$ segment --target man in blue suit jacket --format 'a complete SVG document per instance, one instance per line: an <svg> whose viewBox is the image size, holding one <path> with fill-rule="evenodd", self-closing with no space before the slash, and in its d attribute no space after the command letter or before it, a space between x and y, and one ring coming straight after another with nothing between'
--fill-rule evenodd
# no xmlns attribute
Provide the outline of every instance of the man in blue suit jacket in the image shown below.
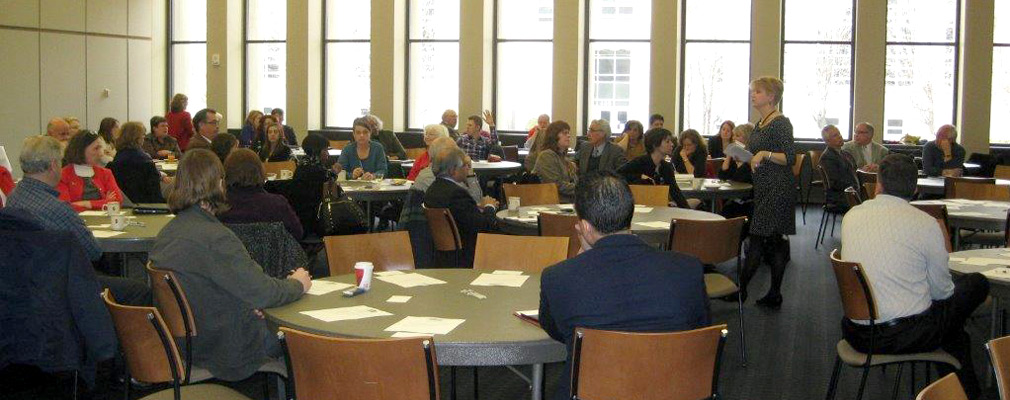
<svg viewBox="0 0 1010 400"><path fill-rule="evenodd" d="M583 251L577 256L547 268L542 274L539 319L543 328L550 336L571 348L574 329L578 327L623 331L663 332L689 330L710 325L708 296L705 289L702 264L695 258L681 254L657 250L629 232L635 206L630 190L625 181L613 172L598 171L588 174L577 183L574 206L579 217L576 227ZM570 391L570 364L566 362L566 372L562 377L555 399L568 399Z"/></svg>

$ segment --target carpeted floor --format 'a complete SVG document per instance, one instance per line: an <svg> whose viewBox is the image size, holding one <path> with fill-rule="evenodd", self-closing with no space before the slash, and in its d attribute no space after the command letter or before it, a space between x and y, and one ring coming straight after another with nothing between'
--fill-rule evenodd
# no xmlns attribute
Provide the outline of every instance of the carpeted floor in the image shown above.
<svg viewBox="0 0 1010 400"><path fill-rule="evenodd" d="M841 310L837 290L827 257L831 249L839 246L838 229L835 238L828 237L818 249L813 249L820 213L819 208L812 208L808 210L806 226L797 212L798 235L791 237L792 261L788 268L783 290L785 301L781 309L774 311L754 306L753 299L761 298L768 284L768 269L762 269L752 283L751 298L745 306L748 350L748 366L744 369L740 355L736 303L715 300L712 304L713 321L729 323L730 334L724 354L719 386L724 399L787 399L804 400L824 398L835 354L834 346L840 337L839 325ZM0 383L0 399L69 398L70 379L61 380L23 372L5 374ZM525 381L506 368L481 368L479 372L480 399L488 400L529 398L529 388ZM990 369L982 342L988 335L989 320L987 316L970 321L969 331L974 342L976 369L982 377L984 386ZM890 368L885 372L873 371L869 378L865 399L890 398L896 368ZM99 378L99 386L90 396L95 399L122 399L121 386L106 372ZM859 377L857 369L844 368L839 384L838 399L854 398ZM254 398L263 398L264 378L257 376L244 381L228 384ZM460 399L473 399L472 369L462 368L457 370L457 389ZM547 369L547 393L551 395L562 372L561 365L549 365ZM449 370L441 370L442 399L449 399ZM899 396L904 399L915 398L909 392L909 374L906 368ZM917 372L917 391L924 387L922 367ZM994 386L985 389L989 398L998 399ZM518 367L528 373L529 367ZM719 267L732 270L732 265ZM135 390L136 397L144 392Z"/></svg>

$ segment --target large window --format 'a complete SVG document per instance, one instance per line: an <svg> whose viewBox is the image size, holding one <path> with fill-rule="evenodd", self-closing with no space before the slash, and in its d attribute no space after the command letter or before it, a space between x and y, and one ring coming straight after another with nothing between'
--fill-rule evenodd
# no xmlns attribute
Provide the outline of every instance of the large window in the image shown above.
<svg viewBox="0 0 1010 400"><path fill-rule="evenodd" d="M444 110L459 108L459 56L460 0L409 0L407 62L408 66L407 129L422 129L424 125L439 122Z"/></svg>
<svg viewBox="0 0 1010 400"><path fill-rule="evenodd" d="M646 124L650 113L649 105L651 14L651 0L589 0L587 24L589 42L586 59L588 64L586 79L587 119L608 119L614 132L621 132L628 120L638 120Z"/></svg>
<svg viewBox="0 0 1010 400"><path fill-rule="evenodd" d="M995 13L993 63L991 108L990 121L990 142L1005 144L1010 143L1010 131L1002 124L1004 115L1010 108L1010 14L1010 1L1004 0L995 1Z"/></svg>
<svg viewBox="0 0 1010 400"><path fill-rule="evenodd" d="M207 9L206 0L171 0L170 9L169 84L169 96L179 93L185 94L189 98L188 109L192 113L207 107Z"/></svg>
<svg viewBox="0 0 1010 400"><path fill-rule="evenodd" d="M888 0L887 22L885 104L885 128L876 130L884 133L884 139L898 140L907 134L930 140L940 126L954 122L956 83L960 2L956 0Z"/></svg>
<svg viewBox="0 0 1010 400"><path fill-rule="evenodd" d="M370 25L371 19L370 0L327 0L325 4L325 96L324 100L325 114L324 125L330 127L351 127L353 120L367 113L370 108Z"/></svg>
<svg viewBox="0 0 1010 400"><path fill-rule="evenodd" d="M748 120L749 104L748 86L750 75L750 54L751 0L708 1L704 0L684 0L683 27L683 60L682 129L692 128L704 135L716 135L723 120L732 120L738 124Z"/></svg>
<svg viewBox="0 0 1010 400"><path fill-rule="evenodd" d="M497 0L495 62L495 101L497 128L503 131L523 131L532 127L540 114L550 114L552 106L553 16L553 0Z"/></svg>
<svg viewBox="0 0 1010 400"><path fill-rule="evenodd" d="M257 109L266 113L275 108L286 108L286 46L287 0L246 0L245 55L246 61L245 110Z"/></svg>
<svg viewBox="0 0 1010 400"><path fill-rule="evenodd" d="M852 92L853 33L854 27L854 4L850 1L828 0L786 0L784 24L785 28L783 78L786 89L783 99L783 113L789 117L794 127L794 137L820 139L820 130L824 125L833 124L847 137L851 131L850 123ZM829 14L832 18L822 18Z"/></svg>

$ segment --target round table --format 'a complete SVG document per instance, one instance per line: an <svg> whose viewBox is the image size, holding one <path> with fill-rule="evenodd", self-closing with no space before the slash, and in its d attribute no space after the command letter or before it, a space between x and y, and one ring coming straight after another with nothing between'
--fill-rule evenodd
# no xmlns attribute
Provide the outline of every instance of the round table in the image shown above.
<svg viewBox="0 0 1010 400"><path fill-rule="evenodd" d="M919 177L917 183L917 189L920 194L937 195L943 196L945 194L944 177ZM1010 180L999 179L995 182L999 185L1010 185Z"/></svg>
<svg viewBox="0 0 1010 400"><path fill-rule="evenodd" d="M1004 248L969 250L950 253L949 267L952 274L957 275L972 273L982 273L1002 267L1010 267L1010 249ZM997 327L999 304L1001 300L1010 298L1010 279L1001 279L987 276L990 286L990 293L992 297L991 316L991 338L998 337Z"/></svg>
<svg viewBox="0 0 1010 400"><path fill-rule="evenodd" d="M164 227L176 215L170 214L145 214L135 215L132 209L125 209L120 211L126 214L130 223L136 222L144 225L128 225L120 234L110 237L96 237L97 242L105 253L147 253L152 248L156 237ZM90 231L109 232L113 231L108 226L110 222L110 218L104 211L90 212L85 211L81 216Z"/></svg>
<svg viewBox="0 0 1010 400"><path fill-rule="evenodd" d="M168 175L174 175L178 168L178 160L173 162L169 162L165 160L155 160L155 164L158 170Z"/></svg>
<svg viewBox="0 0 1010 400"><path fill-rule="evenodd" d="M443 284L410 288L405 288L373 278L371 291L348 299L338 291L319 296L307 295L285 306L263 310L269 323L327 336L358 338L388 338L394 333L383 330L407 316L419 316L463 319L467 320L445 335L434 336L438 365L443 366L488 366L533 365L533 399L539 399L544 363L564 362L567 354L564 344L551 339L543 330L514 316L512 312L539 308L540 276L532 273L520 288L472 286L468 285L484 271L467 269L430 269L411 271L447 282ZM304 311L364 305L388 312L394 315L345 321L325 322L300 313ZM390 303L385 301L392 295L413 296L407 303ZM324 279L353 284L354 274L348 274ZM460 292L464 289L470 289L488 297L483 300Z"/></svg>
<svg viewBox="0 0 1010 400"><path fill-rule="evenodd" d="M665 247L668 241L670 220L675 219L704 220L724 220L723 216L710 212L673 207L648 207L636 206L636 211L633 216L631 228L632 232L639 236L648 243ZM571 204L564 205L555 204L551 205L525 206L519 208L518 216L511 216L508 210L498 211L497 216L501 221L499 228L506 233L517 235L535 236L539 234L537 216L540 212L557 213L568 213L574 215L574 211L563 211L573 209Z"/></svg>
<svg viewBox="0 0 1010 400"><path fill-rule="evenodd" d="M498 162L478 161L472 161L472 166L474 173L480 177L485 178L510 175L521 171L523 167L520 163L502 160ZM400 165L405 169L408 170L413 167L413 160L409 162L405 162Z"/></svg>
<svg viewBox="0 0 1010 400"><path fill-rule="evenodd" d="M716 212L716 200L725 199L743 198L752 195L753 185L749 183L733 181L723 181L715 179L701 179L702 183L697 190L692 187L678 185L685 198L694 198L707 201L711 201L711 211Z"/></svg>
<svg viewBox="0 0 1010 400"><path fill-rule="evenodd" d="M948 227L954 229L953 245L955 249L959 248L960 242L960 229L967 229L1001 231L1005 228L1007 213L1010 208L1010 202L988 201L981 201L962 199L941 199L939 200L923 200L911 202L914 204L943 204L947 206L948 220Z"/></svg>

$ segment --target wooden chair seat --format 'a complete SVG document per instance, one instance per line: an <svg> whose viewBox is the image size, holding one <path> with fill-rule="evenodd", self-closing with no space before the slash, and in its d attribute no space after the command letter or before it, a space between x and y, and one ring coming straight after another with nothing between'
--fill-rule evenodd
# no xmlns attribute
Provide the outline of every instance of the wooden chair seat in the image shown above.
<svg viewBox="0 0 1010 400"><path fill-rule="evenodd" d="M180 388L182 400L214 399L217 400L248 400L250 398L230 388L223 386L211 384L200 384L196 385L187 385ZM172 390L165 390L140 398L140 400L174 400L174 394Z"/></svg>
<svg viewBox="0 0 1010 400"><path fill-rule="evenodd" d="M707 293L710 298L719 298L728 296L733 294L739 292L739 287L730 279L724 275L716 273L703 274Z"/></svg>
<svg viewBox="0 0 1010 400"><path fill-rule="evenodd" d="M960 369L960 364L955 358L945 351L939 349L931 352L900 354L873 354L870 365L871 367L897 363L914 362L926 362L941 363L950 365L957 369ZM852 347L846 340L842 339L837 343L836 348L838 355L844 363L852 367L862 368L866 362L867 354L860 352Z"/></svg>

